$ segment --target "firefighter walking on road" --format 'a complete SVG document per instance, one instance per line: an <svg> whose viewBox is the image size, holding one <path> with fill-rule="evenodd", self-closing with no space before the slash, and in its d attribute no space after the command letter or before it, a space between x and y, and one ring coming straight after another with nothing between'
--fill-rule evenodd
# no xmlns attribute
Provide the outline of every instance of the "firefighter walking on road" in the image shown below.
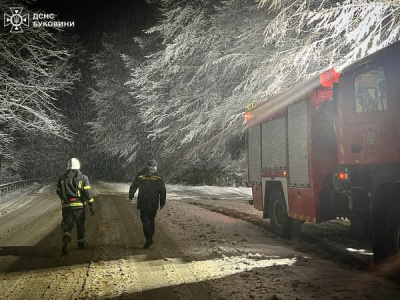
<svg viewBox="0 0 400 300"><path fill-rule="evenodd" d="M62 228L63 232L62 241L63 241L62 254L67 256L68 252L68 245L71 240L71 232L76 222L77 229L78 248L82 250L85 246L85 221L86 219L85 210L87 202L93 215L95 211L95 205L89 182L88 177L80 172L80 164L79 160L75 158L71 158L67 163L67 172L60 177L57 184L57 195L60 197L62 205Z"/></svg>
<svg viewBox="0 0 400 300"><path fill-rule="evenodd" d="M133 198L137 189L139 189L137 200L137 207L140 211L140 216L143 227L143 230L146 241L143 248L149 248L152 243L153 245L153 236L155 232L155 219L158 208L162 209L166 201L166 189L162 177L158 174L157 169L158 163L154 160L150 160L147 167L143 168L136 176L129 190L129 199Z"/></svg>

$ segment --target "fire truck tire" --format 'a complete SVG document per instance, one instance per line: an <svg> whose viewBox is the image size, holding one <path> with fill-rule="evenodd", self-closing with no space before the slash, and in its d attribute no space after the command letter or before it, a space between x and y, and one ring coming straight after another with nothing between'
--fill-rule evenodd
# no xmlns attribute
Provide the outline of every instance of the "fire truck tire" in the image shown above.
<svg viewBox="0 0 400 300"><path fill-rule="evenodd" d="M290 229L290 221L287 212L287 208L282 190L278 188L275 188L271 191L268 203L269 203L269 213L271 230L279 236L284 237L289 237Z"/></svg>
<svg viewBox="0 0 400 300"><path fill-rule="evenodd" d="M398 256L400 253L400 221L399 217L400 211L400 204L397 204L400 196L400 183L384 183L377 190L373 205L372 218L371 245L372 244L374 255L374 259L375 263L379 263L397 254Z"/></svg>
<svg viewBox="0 0 400 300"><path fill-rule="evenodd" d="M386 216L387 221L385 230L386 252L387 259L396 255L400 255L400 205L395 206L397 207L392 208Z"/></svg>
<svg viewBox="0 0 400 300"><path fill-rule="evenodd" d="M385 202L387 189L384 187L380 187L375 198L374 207L372 211L372 227L371 242L373 250L374 259L375 263L382 262L386 257L386 246L385 235L382 228L386 228L385 219Z"/></svg>
<svg viewBox="0 0 400 300"><path fill-rule="evenodd" d="M263 213L263 217L264 219L269 217L269 215L267 210L265 206L264 205Z"/></svg>

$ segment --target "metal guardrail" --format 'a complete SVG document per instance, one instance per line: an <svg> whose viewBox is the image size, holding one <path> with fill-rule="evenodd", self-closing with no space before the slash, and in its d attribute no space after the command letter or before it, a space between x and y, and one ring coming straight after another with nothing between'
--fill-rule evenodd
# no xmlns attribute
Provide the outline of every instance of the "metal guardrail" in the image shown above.
<svg viewBox="0 0 400 300"><path fill-rule="evenodd" d="M25 186L39 180L29 179L31 180L25 180L8 183L4 184L0 184L0 196L4 194L9 191L14 190L20 187Z"/></svg>

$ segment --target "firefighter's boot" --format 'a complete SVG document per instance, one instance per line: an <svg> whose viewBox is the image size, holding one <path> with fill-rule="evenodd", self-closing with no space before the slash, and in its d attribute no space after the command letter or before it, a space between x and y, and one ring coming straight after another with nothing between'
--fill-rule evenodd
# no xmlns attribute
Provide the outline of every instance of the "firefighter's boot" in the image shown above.
<svg viewBox="0 0 400 300"><path fill-rule="evenodd" d="M146 241L143 247L144 249L148 249L150 247L151 243L149 239L146 239Z"/></svg>
<svg viewBox="0 0 400 300"><path fill-rule="evenodd" d="M70 240L68 236L64 236L63 239L62 255L68 255L68 248L69 240Z"/></svg>
<svg viewBox="0 0 400 300"><path fill-rule="evenodd" d="M71 240L71 235L68 231L64 231L62 239L63 243L62 251L62 255L68 255L68 245Z"/></svg>

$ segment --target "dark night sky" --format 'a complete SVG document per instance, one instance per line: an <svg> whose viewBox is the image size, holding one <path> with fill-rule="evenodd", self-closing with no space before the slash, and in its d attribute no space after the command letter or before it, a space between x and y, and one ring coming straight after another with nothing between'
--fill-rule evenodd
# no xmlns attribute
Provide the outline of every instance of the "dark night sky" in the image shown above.
<svg viewBox="0 0 400 300"><path fill-rule="evenodd" d="M87 0L81 1L77 0L67 1L39 0L34 4L35 8L42 9L49 13L53 13L57 14L60 21L75 21L75 26L74 31L79 34L85 45L95 51L103 33L113 33L117 32L122 35L131 38L142 30L154 24L155 20L155 7L145 3L145 0L115 0L111 1Z"/></svg>
<svg viewBox="0 0 400 300"><path fill-rule="evenodd" d="M154 5L146 4L145 0L118 0L109 1L87 0L81 1L75 0L69 1L37 0L30 9L34 12L42 9L44 13L55 13L58 21L75 21L75 28L64 28L67 42L70 34L77 33L85 50L77 66L81 74L81 79L75 85L70 94L62 94L57 104L66 120L70 129L75 132L74 141L68 148L68 155L78 157L83 163L85 171L89 176L100 178L105 174L109 176L114 174L109 166L115 164L115 160L109 162L103 157L98 157L99 153L92 153L92 143L86 122L92 121L95 116L89 98L89 89L94 86L90 61L92 55L103 50L102 43L103 32L112 37L112 41L121 53L130 54L136 48L132 46L134 37L142 34L142 30L150 27L156 23L157 10ZM99 160L103 161L101 170L97 166ZM120 169L116 174L121 175Z"/></svg>

